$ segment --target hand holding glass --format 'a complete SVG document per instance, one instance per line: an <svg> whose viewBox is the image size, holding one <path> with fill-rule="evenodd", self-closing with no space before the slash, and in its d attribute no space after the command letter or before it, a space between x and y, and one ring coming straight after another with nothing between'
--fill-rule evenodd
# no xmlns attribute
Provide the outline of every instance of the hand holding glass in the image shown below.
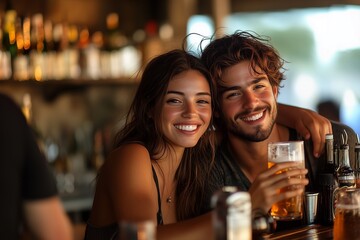
<svg viewBox="0 0 360 240"><path fill-rule="evenodd" d="M268 144L268 167L271 167L277 163L288 162L299 162L299 168L305 168L305 163L304 148L303 141L289 141L287 142L276 142ZM303 196L299 195L291 198L280 201L274 204L271 209L271 215L274 219L279 220L295 220L302 219L303 213L302 208L302 204ZM299 189L299 186L295 185L279 189L279 192L283 192L291 190ZM278 172L279 175L282 172ZM297 176L300 178L302 176Z"/></svg>

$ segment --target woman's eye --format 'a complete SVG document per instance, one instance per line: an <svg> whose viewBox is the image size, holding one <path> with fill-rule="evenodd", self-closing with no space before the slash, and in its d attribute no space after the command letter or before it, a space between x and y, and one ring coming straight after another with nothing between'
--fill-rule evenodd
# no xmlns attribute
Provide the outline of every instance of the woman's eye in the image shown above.
<svg viewBox="0 0 360 240"><path fill-rule="evenodd" d="M165 102L170 103L181 103L181 101L177 99L169 99Z"/></svg>
<svg viewBox="0 0 360 240"><path fill-rule="evenodd" d="M232 93L228 93L226 96L226 98L231 98L236 97L241 95L240 92L230 92Z"/></svg>
<svg viewBox="0 0 360 240"><path fill-rule="evenodd" d="M198 103L203 104L210 104L210 101L208 100L198 100Z"/></svg>

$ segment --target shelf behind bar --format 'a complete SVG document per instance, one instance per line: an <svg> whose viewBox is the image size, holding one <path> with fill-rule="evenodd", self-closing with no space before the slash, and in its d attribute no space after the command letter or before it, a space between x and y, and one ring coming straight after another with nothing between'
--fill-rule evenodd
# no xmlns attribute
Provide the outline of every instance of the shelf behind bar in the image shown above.
<svg viewBox="0 0 360 240"><path fill-rule="evenodd" d="M45 100L50 101L54 100L58 96L65 92L73 92L82 91L90 87L117 87L126 89L130 91L134 91L138 84L138 79L101 79L97 80L81 79L65 79L63 80L44 80L40 81L32 80L19 81L15 80L0 80L0 91L2 87L13 88L20 88L18 87L34 88L38 90L43 96Z"/></svg>

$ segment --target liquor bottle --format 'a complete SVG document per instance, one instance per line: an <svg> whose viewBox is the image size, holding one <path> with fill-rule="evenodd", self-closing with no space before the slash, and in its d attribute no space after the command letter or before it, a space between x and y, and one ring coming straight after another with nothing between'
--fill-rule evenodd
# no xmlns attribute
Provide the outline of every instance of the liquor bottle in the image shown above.
<svg viewBox="0 0 360 240"><path fill-rule="evenodd" d="M13 60L13 76L14 80L28 80L29 78L29 61L28 50L25 48L28 48L29 43L27 42L29 37L27 32L26 31L28 23L26 22L28 18L21 17L17 17L16 20L16 37L17 53Z"/></svg>
<svg viewBox="0 0 360 240"><path fill-rule="evenodd" d="M37 81L40 81L46 79L45 68L46 68L45 64L44 53L45 48L44 39L43 16L42 14L38 13L39 14L34 14L31 19L31 29L30 38L31 36L30 42L31 46L30 55L30 66L31 70L30 77L31 78Z"/></svg>
<svg viewBox="0 0 360 240"><path fill-rule="evenodd" d="M326 226L332 225L334 222L334 214L335 216L334 209L334 193L337 188L337 184L336 179L334 175L329 173L327 174L320 174L318 180L319 178L319 189L320 195L319 202L318 207L319 205L319 223Z"/></svg>
<svg viewBox="0 0 360 240"><path fill-rule="evenodd" d="M360 188L360 145L359 136L357 136L357 143L356 141L354 149L355 153L355 172L356 184L356 188Z"/></svg>
<svg viewBox="0 0 360 240"><path fill-rule="evenodd" d="M9 64L10 68L7 72L6 76L3 78L9 78L12 76L13 70L13 61L16 56L17 52L16 39L16 22L17 12L13 9L11 0L8 0L5 5L5 10L4 17L2 25L2 46L3 50L7 53L10 58Z"/></svg>
<svg viewBox="0 0 360 240"><path fill-rule="evenodd" d="M319 190L319 218L318 216L319 222L323 225L332 225L334 220L334 201L333 203L334 193L335 189L337 189L338 185L336 174L337 167L336 169L334 162L334 139L332 134L327 134L325 139L326 151L325 153L326 157L326 164L323 172L320 173L318 178Z"/></svg>
<svg viewBox="0 0 360 240"><path fill-rule="evenodd" d="M334 163L335 171L336 173L339 167L339 145L335 143L333 147L333 157ZM335 177L337 177L336 175Z"/></svg>
<svg viewBox="0 0 360 240"><path fill-rule="evenodd" d="M355 176L354 171L351 167L350 165L349 152L349 146L347 143L343 143L340 147L339 157L340 165L337 172L338 183L340 188L343 187L355 187Z"/></svg>
<svg viewBox="0 0 360 240"><path fill-rule="evenodd" d="M333 155L334 149L334 141L333 134L326 134L325 140L326 152L326 163L324 171L324 173L336 174L336 171L334 163L334 153Z"/></svg>

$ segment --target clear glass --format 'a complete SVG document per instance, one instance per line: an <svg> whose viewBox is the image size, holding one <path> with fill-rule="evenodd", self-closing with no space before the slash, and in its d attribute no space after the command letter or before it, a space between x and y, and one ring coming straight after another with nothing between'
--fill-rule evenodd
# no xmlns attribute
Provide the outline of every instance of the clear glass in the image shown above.
<svg viewBox="0 0 360 240"><path fill-rule="evenodd" d="M272 167L274 164L284 162L299 162L299 168L305 168L304 146L303 141L288 141L286 142L276 142L268 144L268 168ZM270 213L273 218L277 220L295 220L302 219L303 213L303 196L297 196L275 203L272 207ZM279 189L279 192L283 192L293 190L299 186L292 186Z"/></svg>

